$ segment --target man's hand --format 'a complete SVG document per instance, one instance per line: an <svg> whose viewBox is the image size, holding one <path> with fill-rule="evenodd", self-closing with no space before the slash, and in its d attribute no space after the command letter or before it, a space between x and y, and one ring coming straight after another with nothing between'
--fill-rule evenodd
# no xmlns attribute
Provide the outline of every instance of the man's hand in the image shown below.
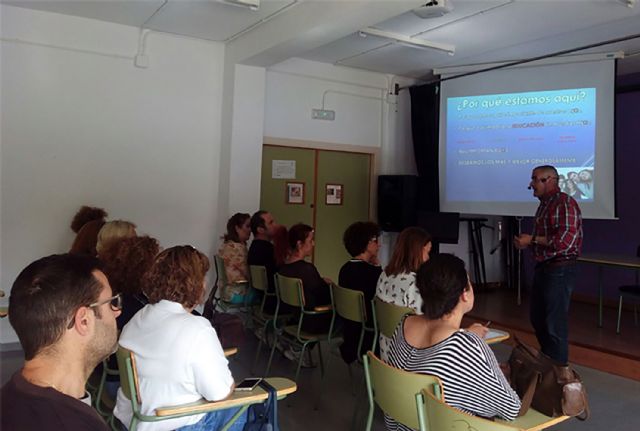
<svg viewBox="0 0 640 431"><path fill-rule="evenodd" d="M528 234L522 234L514 237L514 246L518 249L523 250L521 249L525 249L531 244L532 236Z"/></svg>

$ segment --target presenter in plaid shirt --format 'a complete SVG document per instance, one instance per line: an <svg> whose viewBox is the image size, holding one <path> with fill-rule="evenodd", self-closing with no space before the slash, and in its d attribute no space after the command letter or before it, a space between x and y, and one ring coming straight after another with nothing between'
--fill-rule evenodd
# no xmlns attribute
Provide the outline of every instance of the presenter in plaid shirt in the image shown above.
<svg viewBox="0 0 640 431"><path fill-rule="evenodd" d="M558 184L558 173L554 167L546 165L537 167L533 170L529 187L540 201L535 217L533 235L525 234L515 237L514 244L519 249L531 248L536 263L531 301L530 318L542 351L553 359L563 364L568 363L568 313L571 294L575 283L576 273L576 260L580 253L582 242L582 223L581 212L576 201L568 195L560 191Z"/></svg>

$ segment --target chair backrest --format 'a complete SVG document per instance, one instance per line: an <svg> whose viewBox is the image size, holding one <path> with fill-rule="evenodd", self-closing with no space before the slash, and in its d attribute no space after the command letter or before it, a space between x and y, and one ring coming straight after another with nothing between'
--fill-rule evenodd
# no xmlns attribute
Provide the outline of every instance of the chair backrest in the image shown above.
<svg viewBox="0 0 640 431"><path fill-rule="evenodd" d="M218 280L218 286L223 286L228 284L228 280L225 267L223 258L218 255L215 255L214 258L215 267Z"/></svg>
<svg viewBox="0 0 640 431"><path fill-rule="evenodd" d="M373 300L373 307L376 327L379 332L389 338L392 338L396 328L405 314L414 314L414 310L412 308L399 306L393 304L387 303L376 297Z"/></svg>
<svg viewBox="0 0 640 431"><path fill-rule="evenodd" d="M287 277L277 273L275 275L276 287L279 293L279 299L284 303L294 307L300 308L304 306L304 297L302 279Z"/></svg>
<svg viewBox="0 0 640 431"><path fill-rule="evenodd" d="M366 314L364 294L363 292L345 288L333 284L331 285L334 307L338 315L346 319L360 323L366 322Z"/></svg>
<svg viewBox="0 0 640 431"><path fill-rule="evenodd" d="M375 356L372 352L368 352L364 359L367 387L371 407L373 401L386 413L398 422L411 428L418 429L419 423L416 407L415 395L425 388L438 382L437 378L429 375L412 373L395 368L385 363Z"/></svg>
<svg viewBox="0 0 640 431"><path fill-rule="evenodd" d="M420 419L419 428L420 431L458 430L491 431L523 431L521 428L504 423L492 421L463 412L448 405L437 396L432 388L425 388L420 393L415 395L417 412ZM441 384L435 384L441 388Z"/></svg>
<svg viewBox="0 0 640 431"><path fill-rule="evenodd" d="M138 386L137 372L135 368L135 360L131 351L121 346L119 346L116 354L120 379L120 386L124 396L128 399L132 401L132 405L134 412L139 410L139 404L141 401ZM136 396L132 398L132 394Z"/></svg>
<svg viewBox="0 0 640 431"><path fill-rule="evenodd" d="M268 284L268 278L267 271L265 266L251 265L249 266L251 279L252 287L258 290L263 292L267 292Z"/></svg>

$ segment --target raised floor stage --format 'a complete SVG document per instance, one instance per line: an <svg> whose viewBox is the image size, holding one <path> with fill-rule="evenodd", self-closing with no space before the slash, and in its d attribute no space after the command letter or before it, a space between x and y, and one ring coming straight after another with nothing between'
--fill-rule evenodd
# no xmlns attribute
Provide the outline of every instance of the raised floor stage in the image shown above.
<svg viewBox="0 0 640 431"><path fill-rule="evenodd" d="M620 335L616 334L617 308L605 307L604 312L603 328L597 328L597 304L573 301L570 308L569 336L570 346L569 350L570 362L628 378L640 381L640 326L635 326L632 310L623 310ZM516 336L524 342L537 346L537 342L532 328L529 322L529 309L528 298L524 294L521 306L516 305L516 291L505 289L493 289L476 292L474 309L467 316L466 320L484 323L490 320L492 327L509 331L512 336Z"/></svg>

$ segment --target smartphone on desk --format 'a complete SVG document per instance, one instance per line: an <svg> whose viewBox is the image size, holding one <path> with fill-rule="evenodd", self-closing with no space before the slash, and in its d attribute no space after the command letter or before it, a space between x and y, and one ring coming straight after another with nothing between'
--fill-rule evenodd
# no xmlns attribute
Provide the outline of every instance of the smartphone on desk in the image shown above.
<svg viewBox="0 0 640 431"><path fill-rule="evenodd" d="M262 378L247 378L243 380L243 381L236 385L235 390L236 391L252 391L262 380Z"/></svg>

